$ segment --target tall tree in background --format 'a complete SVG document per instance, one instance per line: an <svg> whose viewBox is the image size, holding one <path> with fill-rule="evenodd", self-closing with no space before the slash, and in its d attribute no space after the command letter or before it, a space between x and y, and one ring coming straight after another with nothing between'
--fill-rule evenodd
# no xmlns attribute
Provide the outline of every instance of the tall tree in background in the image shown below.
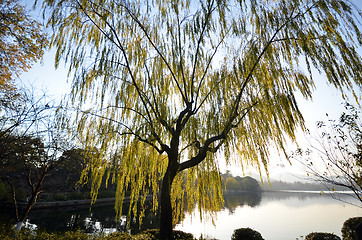
<svg viewBox="0 0 362 240"><path fill-rule="evenodd" d="M179 218L186 197L189 209L197 204L201 212L212 212L223 204L220 172L218 162L248 164L267 170L269 151L274 147L283 152L286 138L295 140L295 131L298 126L303 127L303 119L294 95L298 92L310 99L314 84L313 68L325 74L327 82L344 92L353 91L353 84L361 88L361 57L355 50L362 42L360 27L361 12L357 11L349 0L267 0L263 1L247 0L202 0L198 1L180 0L135 1L111 0L44 0L45 11L51 10L49 24L55 29L51 43L57 50L55 65L63 59L69 64L69 73L73 74L72 95L73 103L79 104L80 111L76 117L77 129L82 135L86 147L97 147L101 153L99 159L93 159L91 169L95 194L109 162L115 164L113 178L118 183L116 207L120 215L125 189L131 189L131 210L138 211L136 202L140 196L143 203L150 189L154 195L153 207L158 208L159 179L163 181L160 187L161 222L160 239L171 239L173 223ZM121 157L112 161L106 161L116 154Z"/></svg>
<svg viewBox="0 0 362 240"><path fill-rule="evenodd" d="M15 78L23 72L28 70L32 64L41 58L47 43L46 37L41 28L41 24L31 18L24 8L24 7L19 4L19 0L0 0L0 111L5 107L11 107L16 99L20 96L20 93L16 91Z"/></svg>

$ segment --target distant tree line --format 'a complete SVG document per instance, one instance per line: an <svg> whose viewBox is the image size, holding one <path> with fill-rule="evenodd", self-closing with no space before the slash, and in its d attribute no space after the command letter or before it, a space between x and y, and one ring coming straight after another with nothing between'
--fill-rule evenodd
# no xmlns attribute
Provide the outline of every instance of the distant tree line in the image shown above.
<svg viewBox="0 0 362 240"><path fill-rule="evenodd" d="M233 176L228 172L222 175L224 189L226 190L226 194L228 191L237 192L243 192L266 191L280 191L284 190L303 191L325 191L333 188L333 189L337 191L341 191L346 190L345 188L330 184L324 183L320 183L303 181L287 182L279 180L280 181L271 179L269 182L264 182L262 183L253 178L249 176L242 177L240 176Z"/></svg>
<svg viewBox="0 0 362 240"><path fill-rule="evenodd" d="M271 184L265 183L262 188L265 191L276 191L285 190L306 191L323 191L328 190L329 185L324 184L320 183L305 182L299 181L294 182L274 181L273 180L269 183ZM346 190L341 188L335 187L337 191L338 190Z"/></svg>
<svg viewBox="0 0 362 240"><path fill-rule="evenodd" d="M28 201L32 190L32 185L36 184L41 184L41 190L39 187L39 198L48 200L58 200L46 197L56 193L89 192L91 187L87 184L82 184L80 181L83 171L89 161L88 157L89 151L78 148L74 148L63 151L56 159L51 160L45 155L46 147L41 139L28 136L20 136L12 135L0 140L1 151L0 156L1 175L0 182L0 201L10 201L15 197L16 201L24 202ZM102 191L106 188L104 183L101 188ZM110 185L107 190L114 190ZM83 196L79 198L89 198L89 196ZM39 181L43 178L42 182Z"/></svg>
<svg viewBox="0 0 362 240"><path fill-rule="evenodd" d="M261 191L261 188L258 182L253 178L248 176L244 177L242 177L238 176L234 177L229 173L224 173L226 174L222 174L224 189L226 189L226 193L229 191L248 192L257 192Z"/></svg>

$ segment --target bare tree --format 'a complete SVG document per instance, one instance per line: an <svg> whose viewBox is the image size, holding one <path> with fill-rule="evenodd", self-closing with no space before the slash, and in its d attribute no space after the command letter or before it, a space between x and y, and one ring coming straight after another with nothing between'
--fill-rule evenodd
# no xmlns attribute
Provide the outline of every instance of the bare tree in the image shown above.
<svg viewBox="0 0 362 240"><path fill-rule="evenodd" d="M360 120L360 111L350 104L346 103L345 107L347 111L342 114L338 121L334 120L330 120L328 125L321 121L316 124L319 130L317 137L311 138L310 147L306 150L298 149L294 156L304 160L302 162L306 168L307 174L312 177L315 181L325 183L328 189L334 192L337 188L348 190L354 198L360 202L362 208L362 124ZM341 200L337 195L332 196Z"/></svg>
<svg viewBox="0 0 362 240"><path fill-rule="evenodd" d="M60 157L63 151L69 149L68 144L62 138L59 126L60 122L55 115L59 108L54 106L52 102L48 101L48 97L44 94L39 97L32 91L24 91L22 95L24 99L16 108L7 109L1 112L0 125L0 168L2 179L10 187L14 204L17 223L17 230L20 230L26 219L28 214L37 201L38 196L42 191L43 184L50 171L57 167L61 161ZM16 193L16 185L22 183L27 186L27 203L24 208L20 209Z"/></svg>

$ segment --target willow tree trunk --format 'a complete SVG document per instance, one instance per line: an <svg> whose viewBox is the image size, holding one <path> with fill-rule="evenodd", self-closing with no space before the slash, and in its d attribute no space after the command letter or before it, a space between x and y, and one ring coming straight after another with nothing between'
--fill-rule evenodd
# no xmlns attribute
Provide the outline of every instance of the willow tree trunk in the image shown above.
<svg viewBox="0 0 362 240"><path fill-rule="evenodd" d="M162 183L161 190L161 208L160 229L160 240L169 240L173 239L172 235L173 229L173 219L172 212L171 195L171 191L172 183L177 173L177 168L171 164L169 164Z"/></svg>

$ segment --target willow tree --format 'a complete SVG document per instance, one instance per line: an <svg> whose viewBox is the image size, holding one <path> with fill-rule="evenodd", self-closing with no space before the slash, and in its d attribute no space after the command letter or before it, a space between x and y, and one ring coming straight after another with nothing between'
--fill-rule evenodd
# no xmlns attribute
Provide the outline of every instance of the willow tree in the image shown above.
<svg viewBox="0 0 362 240"><path fill-rule="evenodd" d="M276 148L283 153L286 139L295 140L295 130L299 127L303 128L303 118L294 95L298 92L310 99L314 84L313 68L325 74L327 81L343 93L361 87L361 58L355 49L362 44L359 20L362 14L347 0L284 0L279 1L231 0L198 0L149 1L125 0L44 0L45 10L50 13L49 24L55 29L51 44L57 49L56 66L63 59L68 63L69 73L72 77L72 98L81 110L76 118L77 128L87 146L100 148L102 158L94 159L89 167L94 187L94 198L102 176L110 177L105 170L108 163L114 163L113 180L118 182L116 209L120 212L126 188L131 188L131 199L136 200L141 197L142 203L150 189L154 195L153 205L156 210L158 206L157 196L160 192L161 222L161 239L171 239L173 225L182 212L183 204L186 197L189 208L197 205L201 212L209 213L223 205L219 162L248 164L267 171L269 149Z"/></svg>

